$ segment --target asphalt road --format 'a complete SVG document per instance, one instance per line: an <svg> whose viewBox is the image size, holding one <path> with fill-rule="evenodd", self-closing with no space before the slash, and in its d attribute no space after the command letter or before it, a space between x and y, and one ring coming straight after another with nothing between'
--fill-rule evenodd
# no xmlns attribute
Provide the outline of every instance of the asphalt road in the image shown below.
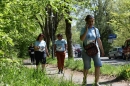
<svg viewBox="0 0 130 86"><path fill-rule="evenodd" d="M130 64L130 60L128 61L121 59L108 59L108 57L101 57L102 64L103 63L105 63L115 65L119 65Z"/></svg>

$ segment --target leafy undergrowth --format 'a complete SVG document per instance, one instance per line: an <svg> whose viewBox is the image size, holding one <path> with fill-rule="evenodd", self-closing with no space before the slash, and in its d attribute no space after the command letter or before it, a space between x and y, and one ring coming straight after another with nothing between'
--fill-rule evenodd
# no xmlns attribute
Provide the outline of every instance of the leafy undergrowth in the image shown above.
<svg viewBox="0 0 130 86"><path fill-rule="evenodd" d="M36 71L35 69L31 69L27 68L18 62L10 59L0 59L0 86L53 86L51 85L56 86L78 86L70 81L64 80L61 78L59 79L55 77L51 77L47 76L44 72L40 71Z"/></svg>
<svg viewBox="0 0 130 86"><path fill-rule="evenodd" d="M122 68L121 72L118 74L118 78L128 80L130 81L130 64L126 65L125 64Z"/></svg>

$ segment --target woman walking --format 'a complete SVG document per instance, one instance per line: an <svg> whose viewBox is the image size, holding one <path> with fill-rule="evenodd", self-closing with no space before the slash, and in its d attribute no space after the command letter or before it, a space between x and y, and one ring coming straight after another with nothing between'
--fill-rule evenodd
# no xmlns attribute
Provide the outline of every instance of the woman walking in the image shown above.
<svg viewBox="0 0 130 86"><path fill-rule="evenodd" d="M82 57L84 66L83 75L84 75L83 80L83 85L87 84L87 83L86 81L88 72L91 67L91 58L93 59L95 68L95 82L94 86L100 86L99 84L99 80L100 68L102 65L100 58L100 49L101 51L101 56L104 56L104 50L102 45L102 41L100 39L100 34L98 29L94 27L94 17L91 15L87 15L85 19L86 25L85 24L84 28L81 29L80 38L81 41L83 41L83 43L85 46L90 43L93 42L97 41L96 42L96 45L98 49L98 53L94 56L91 57L86 54L85 50L82 51Z"/></svg>
<svg viewBox="0 0 130 86"><path fill-rule="evenodd" d="M57 40L55 42L54 48L55 54L57 58L58 70L59 68L58 74L63 73L64 63L65 56L67 47L67 43L65 39L62 38L62 34L58 34L57 36Z"/></svg>
<svg viewBox="0 0 130 86"><path fill-rule="evenodd" d="M43 40L44 36L43 34L39 34L36 40L34 48L35 48L35 52L36 66L36 67L38 71L39 63L43 64L42 65L42 72L44 70L46 62L46 55L49 56L48 50L46 44L47 43Z"/></svg>

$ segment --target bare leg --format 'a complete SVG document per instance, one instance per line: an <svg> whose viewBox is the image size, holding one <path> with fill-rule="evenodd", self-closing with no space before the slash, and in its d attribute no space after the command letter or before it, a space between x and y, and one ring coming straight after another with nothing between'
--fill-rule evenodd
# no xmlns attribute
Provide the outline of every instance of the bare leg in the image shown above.
<svg viewBox="0 0 130 86"><path fill-rule="evenodd" d="M95 67L95 83L98 83L99 81L100 69L100 67Z"/></svg>
<svg viewBox="0 0 130 86"><path fill-rule="evenodd" d="M45 65L46 64L42 64L42 71L44 71Z"/></svg>
<svg viewBox="0 0 130 86"><path fill-rule="evenodd" d="M86 84L87 74L88 74L88 70L85 70L84 68L83 73L83 77L84 75L83 80L83 84Z"/></svg>

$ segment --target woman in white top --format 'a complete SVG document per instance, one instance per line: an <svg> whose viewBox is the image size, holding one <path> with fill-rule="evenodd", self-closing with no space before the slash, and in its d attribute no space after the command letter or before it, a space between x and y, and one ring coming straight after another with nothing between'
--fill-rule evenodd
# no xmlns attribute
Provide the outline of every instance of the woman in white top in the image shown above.
<svg viewBox="0 0 130 86"><path fill-rule="evenodd" d="M49 55L48 50L46 44L47 43L43 40L44 36L43 34L39 34L39 35L36 40L34 48L35 49L35 53L36 65L37 70L40 62L42 65L42 72L44 70L46 62L46 53L48 57Z"/></svg>

